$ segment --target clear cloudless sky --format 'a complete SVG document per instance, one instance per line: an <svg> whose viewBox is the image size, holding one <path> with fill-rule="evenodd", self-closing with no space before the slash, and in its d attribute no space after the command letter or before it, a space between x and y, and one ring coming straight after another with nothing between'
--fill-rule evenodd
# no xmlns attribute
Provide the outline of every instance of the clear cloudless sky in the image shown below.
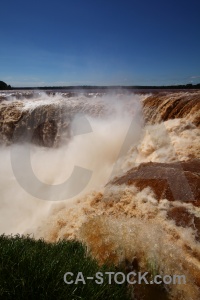
<svg viewBox="0 0 200 300"><path fill-rule="evenodd" d="M47 0L8 0L0 2L0 79L16 87L23 86L78 85L164 85L171 84L200 83L200 0L137 0Z"/></svg>

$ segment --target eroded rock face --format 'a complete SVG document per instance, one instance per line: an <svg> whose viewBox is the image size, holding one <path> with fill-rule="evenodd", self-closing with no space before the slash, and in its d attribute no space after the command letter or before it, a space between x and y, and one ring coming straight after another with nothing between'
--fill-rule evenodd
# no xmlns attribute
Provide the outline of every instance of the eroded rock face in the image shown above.
<svg viewBox="0 0 200 300"><path fill-rule="evenodd" d="M167 217L170 219L175 221L176 226L180 226L185 228L189 227L196 231L195 237L198 242L200 242L200 217L195 216L195 215L187 210L186 207L177 206L179 207L171 207L167 213Z"/></svg>
<svg viewBox="0 0 200 300"><path fill-rule="evenodd" d="M150 187L155 194L158 200L162 199L166 199L170 201L182 201L187 203L191 203L196 206L200 206L200 159L193 159L185 162L165 163L143 163L136 167L130 170L124 175L113 180L111 183L117 185L127 184L128 185L135 185L140 191L146 187Z"/></svg>
<svg viewBox="0 0 200 300"><path fill-rule="evenodd" d="M72 136L71 123L76 114L87 114L93 116L98 116L103 110L103 105L95 105L91 102L89 103L75 99L68 101L64 98L59 99L51 97L53 98L41 99L35 99L28 101L27 98L22 100L8 101L2 100L0 103L0 144L8 145L14 142L23 142L30 141L38 145L48 147L58 147L62 142L66 142Z"/></svg>
<svg viewBox="0 0 200 300"><path fill-rule="evenodd" d="M161 123L159 122L165 121L170 119L181 118L186 118L196 125L196 126L200 127L200 91L193 92L179 92L173 93L165 92L161 92L153 95L144 100L143 107L144 105L144 111L145 121L150 124Z"/></svg>
<svg viewBox="0 0 200 300"><path fill-rule="evenodd" d="M21 140L31 133L32 137L32 142L42 146L52 147L56 147L64 140L69 139L70 135L70 124L75 114L79 113L88 114L92 116L97 116L101 114L106 114L107 107L101 102L95 102L95 97L100 97L104 94L92 95L89 94L82 96L70 93L37 93L32 91L26 92L19 92L5 92L0 94L0 143L8 145L20 138ZM159 92L148 97L143 102L143 113L146 124L154 124L171 119L180 118L186 119L198 127L200 127L200 91L195 91L185 92ZM127 106L129 113L131 112L131 101ZM120 101L124 103L125 95L121 95Z"/></svg>
<svg viewBox="0 0 200 300"><path fill-rule="evenodd" d="M63 138L67 138L70 133L68 129L70 123L71 117L67 115L67 111L63 108L57 109L56 110L54 105L39 106L31 110L23 109L23 105L21 101L10 105L5 103L0 104L0 135L1 143L5 144L9 144L13 142L25 142L30 139L36 144L43 146L51 147L56 146L60 141L60 137L63 132Z"/></svg>
<svg viewBox="0 0 200 300"><path fill-rule="evenodd" d="M108 260L116 264L124 258L132 261L135 256L141 268L147 271L148 261L153 262L155 258L161 274L185 274L187 279L187 285L172 285L170 299L200 299L200 188L199 119L199 92L184 92L164 93L160 92L143 100L144 106L144 115L146 122L154 125L145 125L143 137L128 153L116 178L109 182L104 189L100 187L96 191L92 191L81 197L73 207L63 204L51 210L44 224L38 227L35 237L43 237L49 242L55 242L60 239L80 239L84 241L93 254L102 263ZM66 99L58 99L57 95L47 98L31 99L31 94L24 100L21 94L13 101L0 100L0 139L5 145L20 140L25 141L27 137L27 131L31 133L32 141L37 144L50 147L58 146L60 142L70 137L72 117L78 112L94 116L104 115L109 112L104 110L102 103L94 102L94 98L84 97L78 101L73 95ZM34 206L33 215L38 208L38 204ZM170 120L170 119L182 118L179 120ZM160 124L163 120L168 120Z"/></svg>

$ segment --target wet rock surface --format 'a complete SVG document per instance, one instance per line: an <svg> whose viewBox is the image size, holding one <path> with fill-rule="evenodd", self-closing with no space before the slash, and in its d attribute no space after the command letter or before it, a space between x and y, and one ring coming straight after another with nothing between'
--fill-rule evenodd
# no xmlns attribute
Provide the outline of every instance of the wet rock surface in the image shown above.
<svg viewBox="0 0 200 300"><path fill-rule="evenodd" d="M105 114L105 108L103 103L95 103L96 96L100 98L105 94L101 93L94 94L90 93L81 96L76 93L60 93L52 92L42 93L31 91L24 91L20 92L8 91L0 94L0 144L4 144L8 145L19 138L22 140L27 135L32 135L32 142L39 145L49 147L56 147L64 140L70 138L70 124L75 114L80 113L88 114L92 116L97 116L100 114ZM146 97L143 103L143 107L144 119L147 124L154 124L171 119L180 118L185 118L189 120L198 127L200 127L200 91L180 92L158 92Z"/></svg>
<svg viewBox="0 0 200 300"><path fill-rule="evenodd" d="M196 231L196 232L195 236L196 240L200 242L200 217L198 217L191 213L185 208L187 207L183 207L179 206L181 207L174 207L170 209L167 213L167 217L170 219L175 221L176 226L180 226L185 228L188 227L189 227Z"/></svg>
<svg viewBox="0 0 200 300"><path fill-rule="evenodd" d="M54 105L42 106L37 107L32 110L24 110L21 102L9 105L3 104L0 105L0 133L1 143L8 145L14 142L25 142L30 140L34 143L42 146L53 147L57 145L59 138L64 132L69 134L68 127L69 127L70 119L65 109L61 108L56 110Z"/></svg>
<svg viewBox="0 0 200 300"><path fill-rule="evenodd" d="M181 118L187 118L198 127L200 127L200 91L189 92L180 92L172 93L162 92L152 95L146 99L145 99L143 104L144 108L144 115L146 123L153 124L162 122L170 119Z"/></svg>
<svg viewBox="0 0 200 300"><path fill-rule="evenodd" d="M75 100L68 102L67 99L54 99L38 100L36 99L28 101L27 98L25 100L5 101L0 101L0 144L8 145L14 142L23 142L30 141L37 145L48 147L57 147L63 142L68 141L72 134L71 127L71 122L76 114L87 114L93 116L98 116L103 110L102 105L93 105L92 102L86 103L80 100ZM29 95L30 99L33 95Z"/></svg>
<svg viewBox="0 0 200 300"><path fill-rule="evenodd" d="M195 206L200 206L200 159L193 159L185 162L165 163L151 163L153 162L139 164L139 166L131 169L124 175L115 179L110 183L118 185L126 184L129 185L134 185L140 190L149 187L153 190L158 200L162 199L166 199L170 201L182 201L187 203L191 203Z"/></svg>
<svg viewBox="0 0 200 300"><path fill-rule="evenodd" d="M200 92L196 91L166 92L161 91L143 98L136 98L136 100L142 102L145 122L144 127L144 135L138 143L128 152L122 168L127 173L122 173L121 168L114 179L108 183L105 190L92 191L80 198L73 209L63 205L52 210L43 224L37 228L36 237L43 237L49 242L55 242L60 239L73 239L81 237L95 256L102 262L108 259L112 262L119 262L122 256L131 261L130 270L147 270L149 261L153 263L155 258L160 274L186 274L187 280L187 285L171 285L172 293L169 299L199 299L200 275L200 190L199 127L199 100ZM2 93L0 97L0 143L8 145L14 142L30 140L35 144L47 147L57 147L71 137L71 124L74 117L78 112L94 117L109 115L108 106L104 107L101 101L95 101L94 95L83 96L67 93L60 96L57 92L42 95L31 92L18 92L10 98ZM165 299L166 288L152 285L135 286L135 294L140 299ZM19 194L23 201L21 207L27 202L27 195ZM32 214L39 208L37 202ZM9 151L9 147L2 147L3 151ZM77 151L81 153L82 147L76 147ZM93 145L88 148L89 157ZM6 193L10 190L5 183ZM132 106L128 110L132 116ZM12 197L8 194L8 204ZM51 149L44 149L47 154ZM53 149L53 153L61 149ZM16 191L14 189L14 205ZM129 100L128 105L133 106ZM9 179L9 184L14 182ZM124 110L128 109L125 104ZM122 101L125 102L123 94Z"/></svg>

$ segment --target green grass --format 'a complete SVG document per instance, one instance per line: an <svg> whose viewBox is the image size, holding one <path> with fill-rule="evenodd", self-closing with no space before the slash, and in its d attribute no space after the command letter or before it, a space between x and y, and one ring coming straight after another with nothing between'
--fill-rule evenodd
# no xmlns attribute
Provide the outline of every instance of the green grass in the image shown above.
<svg viewBox="0 0 200 300"><path fill-rule="evenodd" d="M118 285L113 282L110 285L105 278L103 285L98 285L92 280L86 280L86 285L81 282L77 284L65 284L63 277L66 272L71 272L75 274L74 281L78 272L82 272L85 278L88 276L94 276L96 272L107 272L111 271L115 272L119 271L113 266L103 266L99 267L96 261L90 257L86 255L86 249L81 243L73 241L61 241L55 244L46 243L42 240L37 241L29 237L11 236L0 235L0 299L4 300L43 299L53 299L57 300L64 299L93 299L114 299L128 299L126 284Z"/></svg>

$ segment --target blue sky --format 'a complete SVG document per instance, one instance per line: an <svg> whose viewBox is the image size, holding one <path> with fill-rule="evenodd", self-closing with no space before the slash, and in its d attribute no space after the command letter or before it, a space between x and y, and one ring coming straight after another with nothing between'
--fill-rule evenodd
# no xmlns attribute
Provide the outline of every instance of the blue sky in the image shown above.
<svg viewBox="0 0 200 300"><path fill-rule="evenodd" d="M0 79L14 86L82 85L159 85L191 83L195 84L200 82L200 0L183 1L177 0L160 1L110 0L75 0L71 1L65 0L38 0L30 1L21 0L13 1L9 0L0 2Z"/></svg>

